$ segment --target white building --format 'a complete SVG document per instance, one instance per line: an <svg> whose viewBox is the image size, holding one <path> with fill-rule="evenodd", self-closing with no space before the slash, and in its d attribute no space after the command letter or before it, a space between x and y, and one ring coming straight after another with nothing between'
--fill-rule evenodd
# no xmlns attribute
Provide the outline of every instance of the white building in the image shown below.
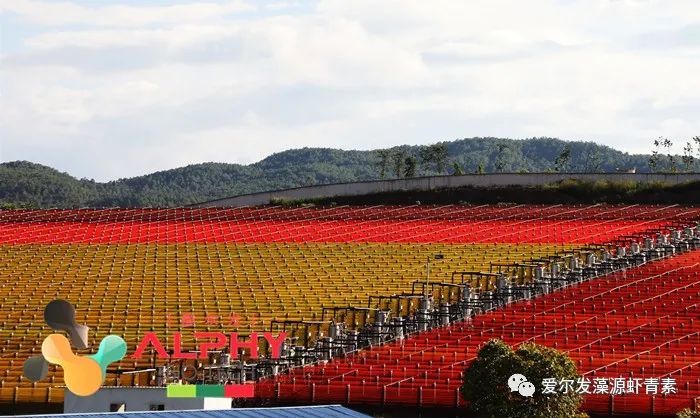
<svg viewBox="0 0 700 418"><path fill-rule="evenodd" d="M105 386L93 395L84 397L75 395L67 389L64 392L64 413L124 412L131 411L195 410L219 410L232 407L232 400L228 398L201 397L197 398L179 398L167 397L165 387L113 387Z"/></svg>

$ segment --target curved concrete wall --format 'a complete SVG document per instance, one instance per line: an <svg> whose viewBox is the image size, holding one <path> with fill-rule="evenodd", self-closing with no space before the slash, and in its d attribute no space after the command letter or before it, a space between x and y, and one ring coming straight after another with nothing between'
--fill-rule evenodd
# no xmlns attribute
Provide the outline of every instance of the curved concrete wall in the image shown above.
<svg viewBox="0 0 700 418"><path fill-rule="evenodd" d="M517 185L526 186L535 186L553 183L561 180L572 179L587 181L642 182L642 183L657 182L672 185L695 181L700 181L700 173L669 174L619 173L495 173L491 174L472 174L457 176L441 176L331 184L288 189L240 195L191 205L191 207L229 207L252 206L267 204L274 200L294 200L341 196L350 196L386 192L414 190L429 190L467 186L480 187L493 187Z"/></svg>

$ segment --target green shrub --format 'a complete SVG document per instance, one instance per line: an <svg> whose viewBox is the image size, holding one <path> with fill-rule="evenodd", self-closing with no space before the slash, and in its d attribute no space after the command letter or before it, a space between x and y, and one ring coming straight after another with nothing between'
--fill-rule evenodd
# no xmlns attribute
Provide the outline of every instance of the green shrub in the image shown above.
<svg viewBox="0 0 700 418"><path fill-rule="evenodd" d="M688 409L689 408L682 410L677 414L677 418L700 418L700 411Z"/></svg>
<svg viewBox="0 0 700 418"><path fill-rule="evenodd" d="M550 348L534 344L523 344L515 351L501 340L490 340L481 348L476 359L466 371L461 391L464 398L469 404L470 411L481 417L540 418L586 417L587 415L579 411L583 396L573 391L568 393L542 394L542 380L546 378L571 379L575 382L578 377L576 367L572 360L565 354ZM511 392L508 383L509 377L516 373L524 375L537 388L533 397L525 397L516 392Z"/></svg>

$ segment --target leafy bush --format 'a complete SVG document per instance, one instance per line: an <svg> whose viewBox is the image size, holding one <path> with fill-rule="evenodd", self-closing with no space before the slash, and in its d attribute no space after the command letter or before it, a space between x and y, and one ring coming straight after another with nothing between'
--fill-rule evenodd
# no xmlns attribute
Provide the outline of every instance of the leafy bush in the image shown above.
<svg viewBox="0 0 700 418"><path fill-rule="evenodd" d="M688 409L684 409L679 412L678 411L677 418L700 418L700 411Z"/></svg>
<svg viewBox="0 0 700 418"><path fill-rule="evenodd" d="M466 371L461 391L464 399L468 401L470 410L478 416L487 417L535 418L586 417L587 415L578 411L583 397L573 391L566 393L559 391L555 394L542 394L542 380L546 378L563 379L571 379L575 382L578 377L575 364L568 356L556 350L535 344L525 344L515 350L500 340L490 340L481 348L476 359ZM525 397L516 392L511 392L508 383L509 377L516 373L524 375L537 388L533 397Z"/></svg>

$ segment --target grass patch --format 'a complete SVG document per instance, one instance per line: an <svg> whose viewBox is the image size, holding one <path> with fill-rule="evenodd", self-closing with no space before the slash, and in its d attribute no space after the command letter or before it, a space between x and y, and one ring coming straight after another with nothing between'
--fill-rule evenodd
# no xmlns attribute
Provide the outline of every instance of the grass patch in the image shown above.
<svg viewBox="0 0 700 418"><path fill-rule="evenodd" d="M700 204L700 182L692 182L674 185L656 182L646 183L623 181L585 181L569 179L541 186L469 187L442 189L427 191L399 191L353 196L339 196L301 200L287 200L281 203L286 206L293 206L305 204L322 205L336 204L345 205L351 204L358 205L383 204L387 205L426 204L489 204L506 203L529 204L583 204L588 203L635 204L671 204L694 205Z"/></svg>

